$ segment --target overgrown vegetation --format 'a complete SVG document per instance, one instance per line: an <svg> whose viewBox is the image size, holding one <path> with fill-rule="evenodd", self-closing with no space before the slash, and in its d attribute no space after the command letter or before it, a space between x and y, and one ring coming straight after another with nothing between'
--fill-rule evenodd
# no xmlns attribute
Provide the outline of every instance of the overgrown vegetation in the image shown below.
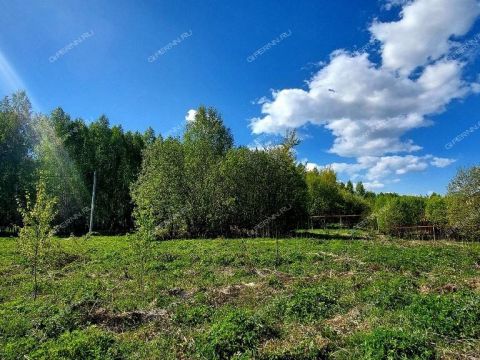
<svg viewBox="0 0 480 360"><path fill-rule="evenodd" d="M137 275L138 256L129 250L132 239L126 237L92 237L86 242L75 238L57 239L61 252L66 254L61 262L45 269L44 276L50 280L41 284L36 301L31 296L31 269L27 263L19 263L15 239L0 238L0 358L125 359L229 358L282 359L460 359L477 357L480 344L479 324L480 320L480 243L449 242L320 240L304 238L279 239L280 257L278 264L273 239L264 238L237 240L177 240L151 243L143 274L143 294L140 300Z"/></svg>

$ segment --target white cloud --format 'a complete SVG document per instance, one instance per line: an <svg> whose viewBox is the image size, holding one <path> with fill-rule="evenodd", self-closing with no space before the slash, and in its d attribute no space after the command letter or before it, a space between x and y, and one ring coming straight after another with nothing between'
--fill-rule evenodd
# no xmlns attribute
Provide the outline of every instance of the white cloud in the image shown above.
<svg viewBox="0 0 480 360"><path fill-rule="evenodd" d="M445 158L441 158L430 155L422 156L407 155L403 156L396 155L392 156L384 156L380 157L370 156L363 156L358 158L356 163L334 163L327 165L339 173L343 173L353 178L361 177L371 181L384 179L392 175L403 175L412 172L417 172L425 170L430 166L442 168L452 164L456 160ZM396 178L394 182L399 181Z"/></svg>
<svg viewBox="0 0 480 360"><path fill-rule="evenodd" d="M353 54L338 50L332 56L330 63L318 72L308 84L308 90L298 89L286 89L273 93L273 100L262 104L263 118L253 119L251 126L254 133L281 133L290 128L297 128L309 123L326 126L336 138L331 152L342 156L381 155L388 153L421 150L420 146L414 144L409 140L400 140L408 130L432 124L424 116L442 111L451 100L465 96L470 90L470 86L461 80L462 64L456 61L441 61L428 66L418 80L412 80L385 69L376 67L368 58L367 54Z"/></svg>
<svg viewBox="0 0 480 360"><path fill-rule="evenodd" d="M373 37L381 42L382 64L374 63L366 52L349 52L345 50L337 50L332 53L329 61L307 83L307 89L293 88L273 91L271 99L262 103L262 117L252 119L250 126L254 134L268 133L281 134L287 129L298 128L310 124L322 126L331 131L334 139L330 152L340 156L357 158L356 163L335 163L330 165L337 171L372 181L392 175L400 175L414 171L422 171L431 166L441 167L450 165L454 160L448 159L436 160L432 155L416 156L410 153L419 151L423 148L405 136L410 130L433 125L430 116L443 112L452 100L463 98L478 89L479 84L465 82L461 76L466 63L446 57L454 46L451 36L465 35L480 13L478 0L416 0L403 3L401 18L397 21L386 23L375 22L370 28ZM410 75L416 69L415 77Z"/></svg>
<svg viewBox="0 0 480 360"><path fill-rule="evenodd" d="M431 164L432 165L439 168L443 168L448 166L454 163L457 160L445 158L434 157L432 161L430 162Z"/></svg>
<svg viewBox="0 0 480 360"><path fill-rule="evenodd" d="M185 115L185 120L188 122L192 122L196 119L195 118L197 111L193 109L190 109L187 113L186 117Z"/></svg>
<svg viewBox="0 0 480 360"><path fill-rule="evenodd" d="M383 66L394 70L398 70L407 75L417 67L425 65L440 58L449 51L454 44L451 40L451 36L460 36L467 33L480 13L480 7L477 0L418 0L405 4L401 13L401 20L394 22L386 23L376 22L371 25L370 30L374 38L382 42L382 54Z"/></svg>
<svg viewBox="0 0 480 360"><path fill-rule="evenodd" d="M384 187L385 185L382 183L378 181L375 181L371 182L367 182L363 183L364 187L368 190L375 191L373 190L378 190Z"/></svg>

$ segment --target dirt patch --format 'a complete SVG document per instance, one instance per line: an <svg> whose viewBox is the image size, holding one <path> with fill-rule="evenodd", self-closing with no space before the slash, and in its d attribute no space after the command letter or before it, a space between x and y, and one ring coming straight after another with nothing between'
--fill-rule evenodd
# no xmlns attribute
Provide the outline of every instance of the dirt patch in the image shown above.
<svg viewBox="0 0 480 360"><path fill-rule="evenodd" d="M467 286L471 289L476 290L480 290L480 277L475 277L477 278L471 278L473 279L466 280Z"/></svg>
<svg viewBox="0 0 480 360"><path fill-rule="evenodd" d="M436 292L443 294L455 292L459 289L458 288L455 284L448 284L444 285L435 289L435 293Z"/></svg>
<svg viewBox="0 0 480 360"><path fill-rule="evenodd" d="M324 352L328 352L329 340L321 336L320 330L314 327L299 324L295 324L285 329L285 330L280 338L271 339L262 344L259 350L260 354L267 358L284 358L286 359L301 358L307 353L315 349L319 352L319 357Z"/></svg>
<svg viewBox="0 0 480 360"><path fill-rule="evenodd" d="M345 314L339 314L332 318L325 321L326 324L328 325L336 332L343 335L352 333L356 331L361 325L361 313L358 308L354 308Z"/></svg>
<svg viewBox="0 0 480 360"><path fill-rule="evenodd" d="M74 254L61 251L56 254L53 260L52 264L53 268L57 270L62 269L67 266L75 262L86 261L90 259L86 256L85 256L78 254Z"/></svg>
<svg viewBox="0 0 480 360"><path fill-rule="evenodd" d="M167 294L171 296L179 297L183 298L187 298L188 296L188 294L184 289L176 287L177 288L174 288L167 290Z"/></svg>
<svg viewBox="0 0 480 360"><path fill-rule="evenodd" d="M435 287L429 286L431 285L424 284L420 286L419 292L423 294L435 293L442 294L446 294L456 292L458 291L458 285L449 283L441 286Z"/></svg>
<svg viewBox="0 0 480 360"><path fill-rule="evenodd" d="M88 319L92 324L96 324L118 333L121 333L128 330L134 329L145 323L152 321L167 320L168 318L168 312L163 309L158 309L147 311L140 310L118 313L114 313L102 308L97 308L89 314Z"/></svg>
<svg viewBox="0 0 480 360"><path fill-rule="evenodd" d="M253 283L246 283L230 285L220 288L213 290L211 298L211 303L215 306L220 306L226 303L231 301L236 298L240 297L244 292L251 291L260 285L252 282Z"/></svg>

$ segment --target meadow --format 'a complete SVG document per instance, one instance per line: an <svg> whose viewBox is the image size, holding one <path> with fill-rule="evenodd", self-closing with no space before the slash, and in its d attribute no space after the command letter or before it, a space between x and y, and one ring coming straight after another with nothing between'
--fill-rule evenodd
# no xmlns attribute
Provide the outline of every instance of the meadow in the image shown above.
<svg viewBox="0 0 480 360"><path fill-rule="evenodd" d="M0 238L0 359L356 359L472 359L479 355L480 339L480 243L409 241L390 239L351 239L339 233L337 239L322 239L319 231L314 237L275 239L266 238L248 239L174 240L154 243L146 262L143 281L139 282L139 264L131 248L128 236L59 239L55 258L50 269L43 269L38 299L32 297L32 275L17 255L15 238Z"/></svg>

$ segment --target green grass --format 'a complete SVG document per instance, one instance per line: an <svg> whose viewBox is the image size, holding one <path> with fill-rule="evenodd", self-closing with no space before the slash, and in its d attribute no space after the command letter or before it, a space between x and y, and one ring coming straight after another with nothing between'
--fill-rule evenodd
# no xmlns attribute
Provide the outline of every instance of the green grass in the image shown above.
<svg viewBox="0 0 480 360"><path fill-rule="evenodd" d="M28 270L17 257L14 239L0 239L0 359L196 359L433 359L437 358L460 359L476 356L480 347L480 243L348 240L294 239L279 239L279 261L276 257L275 239L225 240L176 240L156 243L146 268L145 291L140 291L137 279L137 262L130 251L128 237L95 237L89 240L60 238L61 251L52 267L42 272L40 297L34 302L31 296L32 284Z"/></svg>

